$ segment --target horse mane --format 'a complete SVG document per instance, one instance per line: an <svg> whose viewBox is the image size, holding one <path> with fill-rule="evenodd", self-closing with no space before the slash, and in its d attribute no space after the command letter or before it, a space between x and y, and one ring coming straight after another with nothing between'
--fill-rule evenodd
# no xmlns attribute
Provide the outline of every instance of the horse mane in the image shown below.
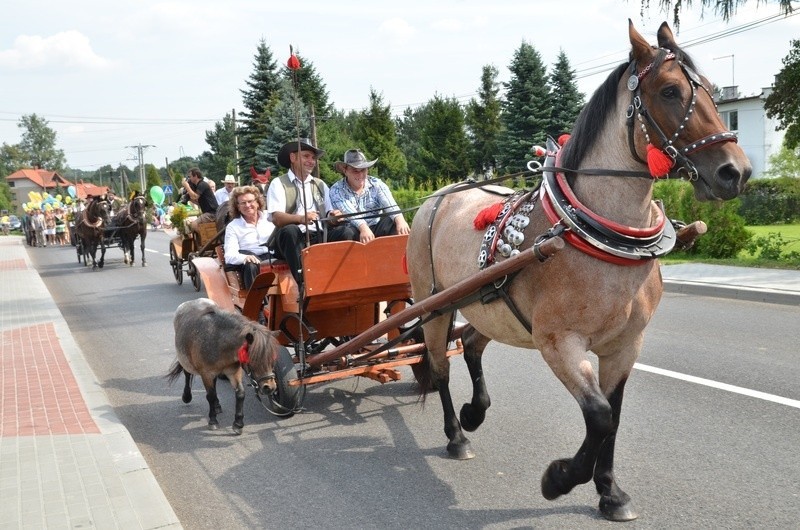
<svg viewBox="0 0 800 530"><path fill-rule="evenodd" d="M596 91L580 113L574 125L572 134L561 154L560 166L566 168L579 168L584 156L588 153L599 138L606 121L611 112L616 108L617 94L620 79L630 67L632 60L618 65ZM664 63L668 51L674 52L675 56L676 66L680 61L696 71L694 63L690 56L673 42L670 50L660 48L653 62L652 70L656 70Z"/></svg>

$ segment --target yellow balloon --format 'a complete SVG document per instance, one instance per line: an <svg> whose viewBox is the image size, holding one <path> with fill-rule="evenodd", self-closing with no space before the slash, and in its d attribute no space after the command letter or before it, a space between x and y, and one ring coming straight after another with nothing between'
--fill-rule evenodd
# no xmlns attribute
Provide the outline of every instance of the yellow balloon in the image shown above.
<svg viewBox="0 0 800 530"><path fill-rule="evenodd" d="M58 202L61 202L62 200L62 196L61 194L57 194L59 195L55 195L57 196L55 197Z"/></svg>

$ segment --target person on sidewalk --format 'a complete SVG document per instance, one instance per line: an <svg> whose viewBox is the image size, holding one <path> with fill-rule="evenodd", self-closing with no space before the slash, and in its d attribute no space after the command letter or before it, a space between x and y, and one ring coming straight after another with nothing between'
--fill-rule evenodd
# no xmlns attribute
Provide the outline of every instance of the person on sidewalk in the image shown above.
<svg viewBox="0 0 800 530"><path fill-rule="evenodd" d="M323 242L326 231L328 241L358 240L358 233L352 225L331 220L319 221L325 217L329 218L341 215L340 211L334 209L330 202L328 186L322 180L311 175L319 157L323 155L324 151L313 146L309 139L298 139L284 144L278 153L277 160L282 167L288 168L288 172L271 181L267 193L267 211L276 228L271 247L278 258L286 261L302 294L303 290L301 251L306 245L306 236L311 244Z"/></svg>
<svg viewBox="0 0 800 530"><path fill-rule="evenodd" d="M362 216L348 217L346 221L359 231L359 239L361 243L367 243L378 237L389 235L409 234L410 229L387 185L376 177L368 175L368 169L376 163L377 159L369 161L359 149L351 149L345 152L343 161L335 164L335 170L345 177L334 183L330 190L331 202L334 209L338 209L344 214L354 214L360 212L369 212L364 219Z"/></svg>

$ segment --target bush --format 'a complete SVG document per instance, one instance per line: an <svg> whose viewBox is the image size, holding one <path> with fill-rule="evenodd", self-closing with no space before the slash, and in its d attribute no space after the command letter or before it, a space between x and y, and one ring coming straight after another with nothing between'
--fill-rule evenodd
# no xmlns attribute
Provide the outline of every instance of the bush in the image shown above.
<svg viewBox="0 0 800 530"><path fill-rule="evenodd" d="M758 179L749 181L745 190L741 197L742 204L738 212L745 220L746 224L753 225L766 225L792 223L800 221L800 179L784 177L769 179Z"/></svg>
<svg viewBox="0 0 800 530"><path fill-rule="evenodd" d="M685 252L689 254L718 259L733 258L747 246L752 234L745 229L745 221L737 212L740 206L740 200L702 202L695 200L692 185L686 181L659 181L654 188L654 197L663 201L667 217L690 222L701 220L707 224L708 232L699 238L695 246Z"/></svg>

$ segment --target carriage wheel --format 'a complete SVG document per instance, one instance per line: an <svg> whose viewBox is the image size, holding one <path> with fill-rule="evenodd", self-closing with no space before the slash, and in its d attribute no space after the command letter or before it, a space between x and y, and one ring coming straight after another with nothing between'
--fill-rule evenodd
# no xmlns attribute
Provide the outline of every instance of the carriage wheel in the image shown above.
<svg viewBox="0 0 800 530"><path fill-rule="evenodd" d="M199 293L201 285L201 279L191 259L190 259L188 263L188 268L187 273L195 290Z"/></svg>
<svg viewBox="0 0 800 530"><path fill-rule="evenodd" d="M264 407L274 415L282 417L290 417L299 410L305 391L305 386L290 386L290 382L298 379L297 371L291 354L286 347L280 346L276 354L276 358L273 370L275 375L276 389L262 398L261 393L256 395Z"/></svg>
<svg viewBox="0 0 800 530"><path fill-rule="evenodd" d="M178 285L182 285L183 281L183 276L182 263L175 250L174 245L170 244L170 264L175 278Z"/></svg>

